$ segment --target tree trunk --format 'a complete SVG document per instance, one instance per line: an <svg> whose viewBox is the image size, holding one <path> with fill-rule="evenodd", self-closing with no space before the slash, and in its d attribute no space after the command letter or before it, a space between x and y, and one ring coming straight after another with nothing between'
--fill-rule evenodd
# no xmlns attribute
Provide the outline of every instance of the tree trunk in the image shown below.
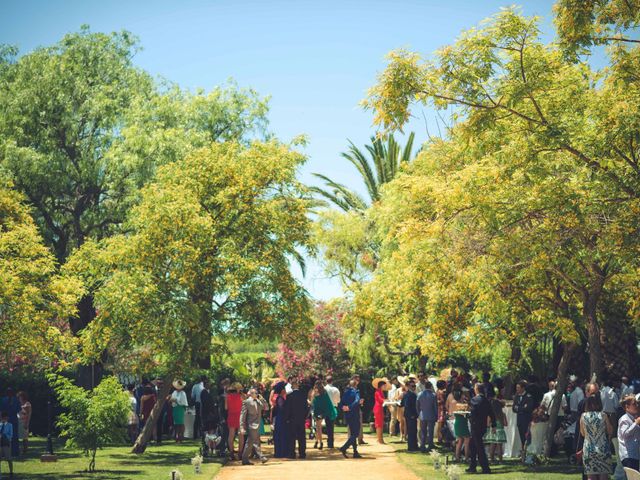
<svg viewBox="0 0 640 480"><path fill-rule="evenodd" d="M516 371L515 370L518 366L520 362L521 358L521 351L520 347L515 345L511 347L511 352L509 361L508 372L504 379L504 385L505 399L511 400L513 397L515 378Z"/></svg>
<svg viewBox="0 0 640 480"><path fill-rule="evenodd" d="M589 349L589 354L590 372L591 380L597 380L601 378L604 371L604 362L600 340L600 329L598 324L596 307L597 301L593 295L589 295L584 303L583 312L584 319L587 326Z"/></svg>
<svg viewBox="0 0 640 480"><path fill-rule="evenodd" d="M87 295L82 298L78 304L78 315L70 319L70 327L73 334L77 335L95 318L96 314L94 303L93 295ZM77 383L85 389L91 390L101 381L103 374L103 367L102 362L98 361L88 365L82 365L78 367Z"/></svg>
<svg viewBox="0 0 640 480"><path fill-rule="evenodd" d="M546 438L545 449L544 453L546 457L550 457L551 448L553 444L555 431L553 428L556 424L562 400L563 395L566 390L568 382L568 372L570 363L577 346L574 342L567 344L562 344L562 349L563 353L558 366L556 382L556 392L549 411L549 427L547 431Z"/></svg>
<svg viewBox="0 0 640 480"><path fill-rule="evenodd" d="M158 397L155 405L151 412L149 419L146 421L144 426L132 448L131 453L140 454L144 453L144 452L153 432L155 426L160 416L165 403L166 403L166 398L171 388L171 379L165 377L162 388L158 394Z"/></svg>

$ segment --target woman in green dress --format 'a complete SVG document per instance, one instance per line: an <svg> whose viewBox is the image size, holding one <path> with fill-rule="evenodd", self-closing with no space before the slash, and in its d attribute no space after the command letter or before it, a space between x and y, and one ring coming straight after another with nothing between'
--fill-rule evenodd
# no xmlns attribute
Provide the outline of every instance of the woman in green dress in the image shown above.
<svg viewBox="0 0 640 480"><path fill-rule="evenodd" d="M184 437L185 428L184 423L185 412L188 405L188 401L184 389L186 385L186 382L179 380L175 380L172 385L175 389L170 398L170 402L172 407L172 413L175 439L177 443L181 443Z"/></svg>
<svg viewBox="0 0 640 480"><path fill-rule="evenodd" d="M469 460L469 449L470 433L468 421L466 414L462 414L456 413L459 404L465 404L461 389L455 389L453 392L454 401L452 403L454 418L454 434L456 438L456 442L455 461L459 462L461 460L460 456L462 447L464 446L465 459Z"/></svg>
<svg viewBox="0 0 640 480"><path fill-rule="evenodd" d="M326 390L325 389L322 380L317 380L314 386L314 395L312 405L313 416L314 416L316 427L316 441L314 447L315 448L323 449L323 444L322 423L324 419L328 427L331 427L337 416L337 411ZM331 444L329 446L331 449Z"/></svg>

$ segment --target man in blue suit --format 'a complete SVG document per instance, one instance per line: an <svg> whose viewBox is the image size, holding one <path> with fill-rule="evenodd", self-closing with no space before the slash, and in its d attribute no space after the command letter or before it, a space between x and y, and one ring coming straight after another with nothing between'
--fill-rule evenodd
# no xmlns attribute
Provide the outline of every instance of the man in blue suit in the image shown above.
<svg viewBox="0 0 640 480"><path fill-rule="evenodd" d="M423 453L436 447L433 443L435 425L438 417L437 399L433 389L432 383L428 380L425 381L424 388L417 398L417 406L420 425L420 449Z"/></svg>
<svg viewBox="0 0 640 480"><path fill-rule="evenodd" d="M416 388L415 381L412 380L407 383L408 390L403 397L401 403L401 407L404 407L404 415L406 423L407 438L408 444L408 451L413 452L418 451L417 426L417 419L418 415L417 406L417 396L415 392Z"/></svg>
<svg viewBox="0 0 640 480"><path fill-rule="evenodd" d="M344 392L338 407L344 412L345 419L349 429L349 437L345 444L339 449L345 458L347 458L347 450L351 445L354 451L353 458L362 458L357 450L358 442L358 438L361 426L360 421L360 411L361 401L356 380L351 380L348 387Z"/></svg>

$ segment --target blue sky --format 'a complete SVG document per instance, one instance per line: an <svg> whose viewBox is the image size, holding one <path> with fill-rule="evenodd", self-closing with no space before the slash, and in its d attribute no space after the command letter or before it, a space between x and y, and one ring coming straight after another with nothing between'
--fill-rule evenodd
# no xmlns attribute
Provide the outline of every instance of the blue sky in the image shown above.
<svg viewBox="0 0 640 480"><path fill-rule="evenodd" d="M428 54L456 39L458 34L513 2L486 0L305 1L242 1L156 0L152 1L0 0L0 43L16 44L23 54L37 47L54 43L67 33L87 24L95 31L129 30L139 37L143 48L134 61L153 75L161 76L189 88L201 87L209 89L233 77L240 86L252 87L264 95L271 95L270 128L279 138L286 140L303 133L308 135L310 143L306 150L309 160L301 173L302 180L312 182L311 172L320 172L349 185L360 187L356 173L340 156L349 139L362 146L373 132L371 113L363 111L358 105L384 66L384 55L393 49L404 47ZM318 264L311 261L304 284L314 297L325 299L340 295L340 284L334 279L327 278ZM552 35L552 0L530 0L520 3L525 14L543 16L543 27L548 37ZM420 118L410 124L420 144L426 139L424 121ZM434 114L425 111L431 129L435 129Z"/></svg>

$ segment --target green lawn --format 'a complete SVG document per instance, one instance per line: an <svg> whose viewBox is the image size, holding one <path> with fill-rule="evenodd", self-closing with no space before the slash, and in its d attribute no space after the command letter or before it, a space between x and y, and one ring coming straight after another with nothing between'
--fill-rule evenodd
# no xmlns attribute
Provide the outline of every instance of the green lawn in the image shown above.
<svg viewBox="0 0 640 480"><path fill-rule="evenodd" d="M45 449L45 441L41 438L33 438L30 447L30 451L27 456L14 461L14 478L22 480L74 480L78 479L105 480L147 480L168 479L172 469L176 468L182 472L184 480L211 480L220 468L222 464L211 459L205 459L202 474L196 475L189 460L198 452L199 442L189 441L179 445L166 440L161 446L151 445L143 455L131 455L129 446L113 447L98 451L96 458L96 473L87 473L88 459L80 451L61 448L60 444L56 445L56 452L59 460L55 463L41 463L39 458ZM3 479L8 471L6 462L2 462Z"/></svg>
<svg viewBox="0 0 640 480"><path fill-rule="evenodd" d="M491 468L494 474L487 478L495 479L514 480L575 480L581 478L581 469L575 467L568 464L564 456L560 456L551 460L549 464L529 467L525 467L515 460L506 460L502 465L492 465ZM437 480L448 480L443 469L439 470L434 470L432 460L428 454L416 453L407 453L406 444L391 440L391 445L396 448L399 459L404 464L422 479ZM442 455L442 462L444 465L444 455L452 456L450 451L441 450ZM473 475L463 473L462 478L479 478ZM467 464L458 464L462 471L467 468Z"/></svg>

